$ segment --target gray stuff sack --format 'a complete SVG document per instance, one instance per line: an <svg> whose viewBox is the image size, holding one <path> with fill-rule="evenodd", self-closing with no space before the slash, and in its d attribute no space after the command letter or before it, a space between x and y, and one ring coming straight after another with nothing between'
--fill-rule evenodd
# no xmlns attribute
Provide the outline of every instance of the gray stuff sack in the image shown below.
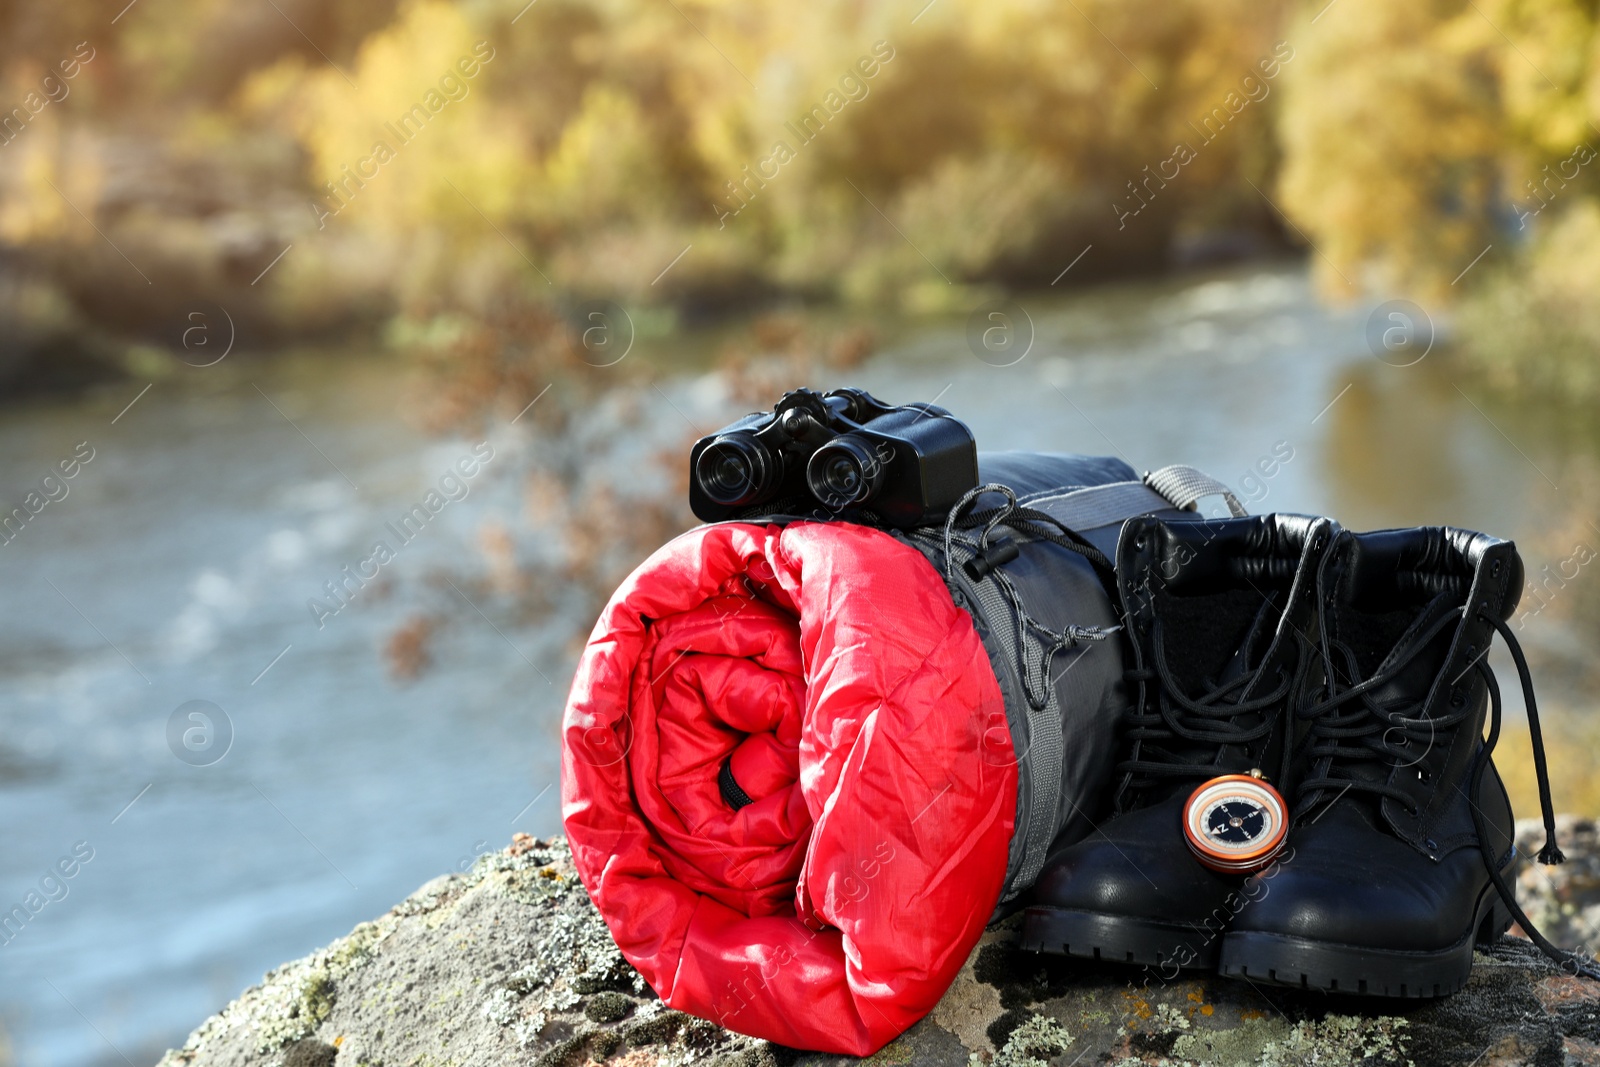
<svg viewBox="0 0 1600 1067"><path fill-rule="evenodd" d="M1018 766L1017 812L997 918L1016 909L1038 875L1054 842L1065 844L1085 837L1104 815L1117 750L1117 730L1129 700L1124 689L1125 647L1111 566L1122 524L1136 514L1188 519L1203 496L1222 495L1235 516L1246 512L1231 490L1191 467L1172 466L1140 477L1120 459L1067 454L1007 452L979 454L980 486L967 495L943 524L894 533L921 551L944 577L954 601L971 614L1003 693L1011 739L984 744L984 758L1014 759Z"/></svg>

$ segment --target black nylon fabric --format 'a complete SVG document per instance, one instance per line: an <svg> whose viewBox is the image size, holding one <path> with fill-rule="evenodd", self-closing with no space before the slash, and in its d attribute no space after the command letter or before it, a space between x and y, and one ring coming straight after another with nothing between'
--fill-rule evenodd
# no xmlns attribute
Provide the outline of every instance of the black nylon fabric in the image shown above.
<svg viewBox="0 0 1600 1067"><path fill-rule="evenodd" d="M1116 759L1118 724L1129 703L1122 678L1127 656L1118 610L1091 563L1080 554L1003 525L994 532L1018 545L1017 558L998 566L1017 594L1021 609L1042 627L1060 632L1075 626L1107 632L1103 640L1080 640L1052 654L1037 641L1023 638L1027 628L1008 599L995 595L995 576L974 579L959 565L974 552L972 547L954 549L957 566L946 568L941 530L910 531L903 539L922 550L951 586L952 597L972 615L1002 690L1019 774L1017 820L1008 858L1007 880L997 917L1012 910L1034 878L1023 868L1030 840L1043 839L1045 847L1083 838L1108 810L1109 776ZM980 482L1003 484L1020 495L1139 480L1132 468L1116 458L1046 453L979 453ZM1034 738L1028 714L1043 697L1053 696L1059 718L1061 753L1055 786L1035 780ZM1005 503L1001 493L980 496L971 510L982 512ZM1114 546L1121 522L1097 531L1103 540ZM1042 802L1053 793L1055 801L1045 810ZM1037 679L1030 693L1029 673Z"/></svg>

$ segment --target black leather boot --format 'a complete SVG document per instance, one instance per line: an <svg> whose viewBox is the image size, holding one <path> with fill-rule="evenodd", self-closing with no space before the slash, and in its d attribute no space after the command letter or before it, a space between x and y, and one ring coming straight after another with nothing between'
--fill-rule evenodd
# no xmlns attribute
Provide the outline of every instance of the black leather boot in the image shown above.
<svg viewBox="0 0 1600 1067"><path fill-rule="evenodd" d="M1293 856L1245 888L1251 904L1239 912L1224 940L1220 968L1226 975L1330 991L1400 997L1435 997L1461 989L1470 971L1474 944L1499 937L1514 919L1562 963L1573 961L1539 936L1517 906L1506 879L1514 855L1512 810L1490 756L1499 732L1501 695L1485 657L1497 631L1513 651L1523 683L1549 839L1539 859L1559 863L1535 701L1523 656L1506 625L1523 585L1523 566L1512 543L1459 529L1433 527L1337 536L1321 567L1316 586L1323 679L1296 714L1310 723L1290 833ZM1486 713L1492 715L1489 738L1482 740Z"/></svg>
<svg viewBox="0 0 1600 1067"><path fill-rule="evenodd" d="M1242 900L1236 892L1248 871L1270 862L1287 828L1288 809L1272 787L1284 788L1291 749L1288 708L1305 683L1303 674L1316 660L1303 628L1314 616L1311 596L1316 567L1336 527L1329 521L1288 515L1193 521L1130 520L1119 539L1116 568L1134 663L1126 677L1138 687L1124 726L1128 757L1120 764L1112 814L1087 837L1063 847L1048 859L1026 908L1023 948L1171 968L1214 965L1223 929Z"/></svg>

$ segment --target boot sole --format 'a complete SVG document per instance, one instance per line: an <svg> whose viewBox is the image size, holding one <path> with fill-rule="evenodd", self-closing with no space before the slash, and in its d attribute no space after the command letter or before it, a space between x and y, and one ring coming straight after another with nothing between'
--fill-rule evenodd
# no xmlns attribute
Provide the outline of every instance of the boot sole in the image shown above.
<svg viewBox="0 0 1600 1067"><path fill-rule="evenodd" d="M1041 906L1026 909L1020 945L1024 950L1128 964L1180 968L1215 968L1220 949L1220 937L1192 926L1148 919Z"/></svg>
<svg viewBox="0 0 1600 1067"><path fill-rule="evenodd" d="M1444 949L1429 951L1386 950L1254 931L1229 932L1223 939L1218 970L1224 976L1333 993L1398 998L1432 998L1453 994L1465 986L1470 973L1475 944L1488 944L1508 930L1513 920L1492 886L1486 886L1467 932L1458 942Z"/></svg>

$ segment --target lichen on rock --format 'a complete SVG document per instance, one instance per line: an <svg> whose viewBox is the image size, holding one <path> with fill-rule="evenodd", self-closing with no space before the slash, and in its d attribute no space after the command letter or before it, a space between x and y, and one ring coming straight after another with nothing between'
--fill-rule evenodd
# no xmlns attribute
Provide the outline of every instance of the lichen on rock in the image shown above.
<svg viewBox="0 0 1600 1067"><path fill-rule="evenodd" d="M1050 1016L1034 1014L1011 1031L999 1053L993 1058L992 1067L1049 1067L1054 1057L1067 1051L1073 1040L1072 1035L1056 1020ZM981 1055L974 1052L969 1061L983 1062Z"/></svg>

